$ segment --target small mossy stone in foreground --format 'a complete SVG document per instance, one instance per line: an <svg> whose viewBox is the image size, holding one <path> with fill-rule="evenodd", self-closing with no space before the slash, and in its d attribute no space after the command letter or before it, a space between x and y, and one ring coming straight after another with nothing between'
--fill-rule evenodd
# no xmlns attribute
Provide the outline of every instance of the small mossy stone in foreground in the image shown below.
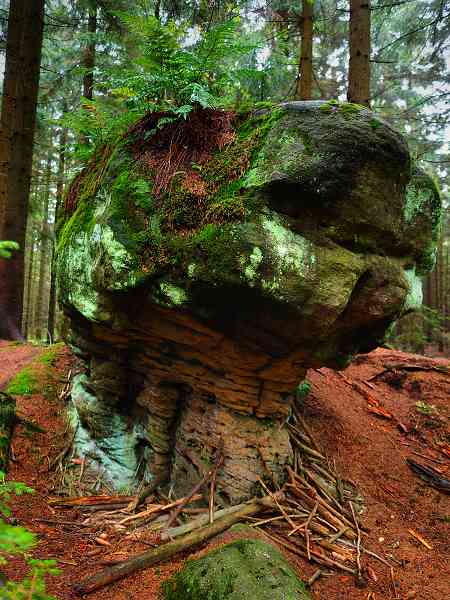
<svg viewBox="0 0 450 600"><path fill-rule="evenodd" d="M286 560L273 546L259 540L240 539L216 550L199 559L188 561L184 568L164 585L164 600L312 600L304 586Z"/></svg>

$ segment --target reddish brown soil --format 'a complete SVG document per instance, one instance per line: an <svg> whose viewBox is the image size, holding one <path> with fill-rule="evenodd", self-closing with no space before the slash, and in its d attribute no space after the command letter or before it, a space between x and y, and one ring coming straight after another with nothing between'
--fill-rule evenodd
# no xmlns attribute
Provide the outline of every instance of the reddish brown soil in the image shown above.
<svg viewBox="0 0 450 600"><path fill-rule="evenodd" d="M0 389L5 387L13 376L34 358L40 350L39 347L33 346L29 344L17 344L0 340Z"/></svg>
<svg viewBox="0 0 450 600"><path fill-rule="evenodd" d="M401 388L396 389L380 378L362 384L396 419L384 419L369 412L367 399L352 387L352 382L364 382L382 370L386 362L407 362L413 365L422 358L394 351L378 350L360 357L342 376L328 369L308 372L312 388L304 403L304 413L320 444L329 455L335 458L339 471L356 485L365 499L366 511L363 524L369 531L364 545L394 563L393 580L388 568L376 560L362 561L374 569L365 588L357 587L353 578L336 573L320 578L311 589L313 598L323 600L360 600L409 599L445 600L449 597L450 575L448 565L450 545L449 526L450 496L430 487L410 471L404 460L408 457L438 469L450 479L450 461L439 449L437 442L450 443L449 421L450 375L434 371L408 372ZM15 503L14 513L20 523L36 532L41 540L34 554L39 557L57 557L62 574L50 580L48 588L59 599L75 598L70 586L85 576L103 568L101 560L119 558L148 549L148 545L111 539L112 546L103 547L95 541L95 532L83 529L76 511L52 510L47 503L56 475L48 476L48 460L57 455L64 443L64 425L61 402L37 395L17 399L20 409L48 431L44 434L27 435L21 427L17 428L13 443L16 462L11 465L10 478L23 481L35 488L35 496L23 496ZM161 582L179 568L186 556L137 574L88 596L92 600L158 599ZM71 365L71 356L64 350L57 366L56 377L63 380ZM293 561L303 579L307 579L317 568L298 559ZM11 576L23 576L23 564L13 561L7 573ZM416 405L419 400L435 407L428 416L419 412ZM408 532L413 529L433 547L430 551ZM9 362L17 364L12 354L28 347L11 347L8 351ZM430 364L448 366L449 360L436 360ZM0 382L4 377L3 361L0 368ZM409 431L405 433L398 428L398 421ZM43 519L68 523L44 522Z"/></svg>

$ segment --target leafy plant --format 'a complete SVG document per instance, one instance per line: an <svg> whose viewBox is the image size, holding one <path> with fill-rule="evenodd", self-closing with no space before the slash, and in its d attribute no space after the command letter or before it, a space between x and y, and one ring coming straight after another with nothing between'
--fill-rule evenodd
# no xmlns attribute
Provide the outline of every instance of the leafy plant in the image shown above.
<svg viewBox="0 0 450 600"><path fill-rule="evenodd" d="M116 79L116 87L113 93L126 99L127 106L145 111L152 110L171 110L177 115L185 118L196 105L206 108L222 106L228 103L231 90L237 85L239 74L231 65L235 66L238 58L254 49L254 45L242 41L242 34L239 30L241 22L237 17L212 26L195 41L187 42L195 38L195 31L187 31L185 26L179 25L172 21L163 26L156 17L144 18L122 14L122 19L140 49L141 56L138 62L142 68L135 74L130 73Z"/></svg>
<svg viewBox="0 0 450 600"><path fill-rule="evenodd" d="M169 113L160 117L157 129L178 119L185 119L196 107L211 108L230 106L240 85L241 71L236 67L240 57L255 49L254 44L243 41L239 17L209 27L204 33L173 21L163 24L156 18L118 13L127 33L129 44L137 55L132 64L117 66L115 75L113 67L99 74L98 87L107 91L107 95L99 96L94 100L82 99L81 108L65 115L59 122L75 132L79 141L76 151L78 159L86 160L94 149L123 134L139 117L148 112L162 112ZM155 131L148 131L149 137ZM244 70L247 77L249 68Z"/></svg>
<svg viewBox="0 0 450 600"><path fill-rule="evenodd" d="M41 560L31 558L28 553L35 545L37 541L35 534L25 528L7 523L4 519L0 519L0 565L7 564L7 555L22 555L29 568L29 572L23 580L19 582L7 580L2 588L2 600L57 600L46 593L45 575L56 575L60 572L56 567L56 560ZM8 504L11 500L12 495L19 496L26 493L30 494L35 493L33 489L20 482L6 481L4 473L0 471L0 513L6 518L12 514Z"/></svg>
<svg viewBox="0 0 450 600"><path fill-rule="evenodd" d="M415 405L418 412L419 412L425 415L429 415L433 414L436 410L436 407L433 405L431 405L424 401L417 401Z"/></svg>
<svg viewBox="0 0 450 600"><path fill-rule="evenodd" d="M12 251L19 250L19 246L16 242L10 241L0 241L0 258L10 258L12 255Z"/></svg>

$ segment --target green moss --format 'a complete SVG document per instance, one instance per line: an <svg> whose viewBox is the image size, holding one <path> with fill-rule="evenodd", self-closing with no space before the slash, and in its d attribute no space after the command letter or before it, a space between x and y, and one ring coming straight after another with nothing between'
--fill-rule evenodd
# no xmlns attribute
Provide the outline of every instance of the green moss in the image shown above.
<svg viewBox="0 0 450 600"><path fill-rule="evenodd" d="M368 107L354 103L344 102L342 103L338 101L333 99L320 106L320 112L328 114L340 114L348 118L357 115L362 111L366 111L369 110Z"/></svg>
<svg viewBox="0 0 450 600"><path fill-rule="evenodd" d="M31 367L26 367L16 374L9 384L6 389L6 393L13 395L31 395L36 392L38 382L36 376Z"/></svg>
<svg viewBox="0 0 450 600"><path fill-rule="evenodd" d="M58 357L58 355L64 347L64 343L60 342L52 345L48 350L41 354L39 358L39 362L49 367L53 366L55 362Z"/></svg>
<svg viewBox="0 0 450 600"><path fill-rule="evenodd" d="M199 559L188 561L185 567L164 585L164 600L310 600L309 595L293 570L279 552L272 546L259 540L247 539L240 539L214 551Z"/></svg>

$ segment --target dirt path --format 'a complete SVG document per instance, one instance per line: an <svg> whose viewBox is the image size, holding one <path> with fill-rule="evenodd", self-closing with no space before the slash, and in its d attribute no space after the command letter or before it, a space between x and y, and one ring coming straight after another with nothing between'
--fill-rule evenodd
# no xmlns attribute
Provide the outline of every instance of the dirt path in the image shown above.
<svg viewBox="0 0 450 600"><path fill-rule="evenodd" d="M35 356L40 352L42 352L42 348L28 344L17 344L1 340L0 341L0 390L7 386L12 377L25 366L32 361Z"/></svg>
<svg viewBox="0 0 450 600"><path fill-rule="evenodd" d="M315 600L445 600L450 586L448 559L450 552L449 520L450 516L450 496L436 490L417 477L407 466L406 459L412 457L424 464L437 467L445 477L450 478L450 460L438 444L450 444L450 374L436 370L405 370L393 377L384 369L393 363L415 365L426 360L426 367L449 367L450 360L433 360L393 351L379 350L360 356L342 375L328 369L312 370L307 374L312 389L303 402L302 411L321 446L336 462L342 476L353 482L365 500L364 524L368 532L365 545L393 564L393 572L380 562L364 557L364 562L371 570L362 588L356 586L354 578L335 572L320 578L310 591ZM59 600L75 599L71 586L86 575L103 568L105 561L117 560L148 549L145 545L108 534L109 546L100 545L97 538L104 530L92 531L82 525L83 516L75 510L55 510L48 505L47 497L58 492L57 482L64 473L47 469L64 445L64 405L53 395L37 394L18 398L19 409L47 430L31 437L18 427L13 442L16 461L11 466L10 477L24 482L36 489L34 496L22 496L13 510L18 522L38 533L40 541L35 554L39 558L56 557L63 574L49 581L49 591ZM180 556L175 560L136 574L88 596L89 600L160 600L161 583L189 556ZM367 398L352 385L363 385L392 418L383 418L371 412ZM55 379L60 382L74 365L69 353L64 349L56 366ZM291 557L302 578L308 579L316 568L305 561ZM66 478L71 473L76 486L79 481L79 463L75 459L65 466ZM22 575L25 567L18 560L7 570L10 576ZM426 548L410 532L417 532L432 548ZM30 358L23 350L17 360Z"/></svg>

